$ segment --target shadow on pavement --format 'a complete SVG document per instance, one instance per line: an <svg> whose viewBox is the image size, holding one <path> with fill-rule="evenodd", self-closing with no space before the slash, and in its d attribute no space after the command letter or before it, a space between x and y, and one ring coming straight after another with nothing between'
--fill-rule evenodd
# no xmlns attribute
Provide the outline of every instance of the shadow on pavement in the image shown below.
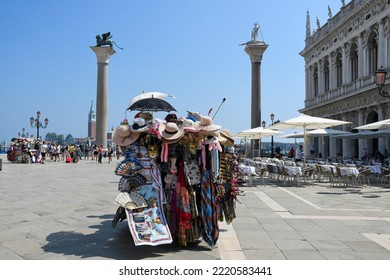
<svg viewBox="0 0 390 280"><path fill-rule="evenodd" d="M57 254L78 256L83 259L86 258L102 258L118 260L137 260L158 258L159 259L186 259L186 251L191 250L191 252L197 251L212 252L210 248L198 246L201 241L189 244L187 247L180 247L177 243L155 246L135 246L126 220L119 222L114 230L111 226L113 215L105 215L103 216L88 216L87 218L98 218L103 220L101 223L90 227L98 229L95 233L89 234L78 233L73 231L64 231L53 233L47 236L46 240L48 243L42 247L43 251Z"/></svg>

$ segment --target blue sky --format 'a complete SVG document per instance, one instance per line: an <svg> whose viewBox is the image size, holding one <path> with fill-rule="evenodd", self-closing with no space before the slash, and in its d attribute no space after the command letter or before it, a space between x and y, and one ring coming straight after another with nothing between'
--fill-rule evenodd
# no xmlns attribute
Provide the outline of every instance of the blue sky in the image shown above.
<svg viewBox="0 0 390 280"><path fill-rule="evenodd" d="M261 67L262 117L269 125L271 112L281 121L297 116L304 103L304 59L298 54L304 48L306 13L310 12L312 29L316 28L316 16L323 25L328 19L328 4L334 15L340 10L341 0L316 1L312 0L288 1L232 0L162 1L153 0L145 1L122 0L110 1L95 0L37 1L17 0L2 2L0 12L0 28L4 38L1 44L0 93L1 100L0 121L0 142L8 141L24 128L30 133L36 133L36 129L30 127L29 120L40 109L43 119L47 117L49 121L48 127L40 132L41 136L51 132L79 137L87 136L88 115L92 99L96 105L96 87L97 71L96 56L89 47L95 45L95 35L110 31L115 42L125 50L116 49L117 53L111 57L109 68L108 129L117 126L124 117L131 119L136 113L125 110L131 99L143 91L160 91L177 97L168 101L177 109L179 116L186 115L187 110L200 112L206 115L211 107L216 111L223 98L227 99L213 121L234 133L250 128L251 68L249 58L240 44L250 40L254 22L260 23L262 38L269 46L264 55ZM156 113L155 117L164 118L167 113Z"/></svg>

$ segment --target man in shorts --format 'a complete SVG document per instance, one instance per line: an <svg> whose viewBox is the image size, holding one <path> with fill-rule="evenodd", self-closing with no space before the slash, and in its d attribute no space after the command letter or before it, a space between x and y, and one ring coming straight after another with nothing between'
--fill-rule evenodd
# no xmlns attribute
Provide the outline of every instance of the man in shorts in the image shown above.
<svg viewBox="0 0 390 280"><path fill-rule="evenodd" d="M46 143L45 142L44 140L40 146L41 159L41 163L44 164L46 154L48 147Z"/></svg>

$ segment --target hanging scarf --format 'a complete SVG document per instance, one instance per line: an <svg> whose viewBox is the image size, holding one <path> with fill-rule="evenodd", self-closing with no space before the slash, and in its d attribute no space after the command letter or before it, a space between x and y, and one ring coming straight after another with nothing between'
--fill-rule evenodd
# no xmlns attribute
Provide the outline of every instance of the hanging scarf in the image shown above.
<svg viewBox="0 0 390 280"><path fill-rule="evenodd" d="M191 227L191 213L190 202L187 183L186 182L184 171L184 162L182 159L179 164L176 187L176 193L177 197L176 202L176 211L178 219L178 239L179 245L183 246L187 246L187 232Z"/></svg>
<svg viewBox="0 0 390 280"><path fill-rule="evenodd" d="M168 162L169 147L167 143L163 143L162 145L161 154L160 159L161 157L161 162Z"/></svg>
<svg viewBox="0 0 390 280"><path fill-rule="evenodd" d="M202 232L202 236L206 243L211 247L215 246L219 236L218 216L217 207L215 201L215 192L214 185L211 183L210 172L209 170L205 170L203 175L201 189L201 212Z"/></svg>

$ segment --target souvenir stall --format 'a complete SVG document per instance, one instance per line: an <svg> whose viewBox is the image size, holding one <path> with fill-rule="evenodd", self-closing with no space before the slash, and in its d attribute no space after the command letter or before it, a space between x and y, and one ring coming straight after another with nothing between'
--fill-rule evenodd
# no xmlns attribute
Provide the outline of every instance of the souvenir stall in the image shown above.
<svg viewBox="0 0 390 280"><path fill-rule="evenodd" d="M212 118L208 116L202 116L198 113L189 113L188 116L178 118L169 112L176 111L163 97L158 98L142 96L143 98L136 97L132 102L128 110L135 110L139 111L131 122L126 119L113 131L113 142L121 147L126 152L124 160L117 165L114 172L120 177L118 188L119 193L114 202L119 206L112 222L113 229L119 221L127 220L135 245L158 245L176 242L183 247L202 238L211 248L215 245L219 236L219 229L218 222L223 221L231 223L235 217L235 205L237 196L240 192L236 181L239 175L238 164L236 156L229 147L233 146L234 142L229 136L228 132L221 129L221 126L214 124ZM165 120L155 119L152 113L157 111L167 111ZM143 105L139 105L136 109L132 105L141 100ZM155 99L147 103L146 99Z"/></svg>
<svg viewBox="0 0 390 280"><path fill-rule="evenodd" d="M30 163L32 159L32 157L35 157L35 150L30 147L34 145L33 144L29 138L20 137L18 138L13 138L11 142L11 144L8 150L7 151L7 159L12 162L17 163Z"/></svg>

